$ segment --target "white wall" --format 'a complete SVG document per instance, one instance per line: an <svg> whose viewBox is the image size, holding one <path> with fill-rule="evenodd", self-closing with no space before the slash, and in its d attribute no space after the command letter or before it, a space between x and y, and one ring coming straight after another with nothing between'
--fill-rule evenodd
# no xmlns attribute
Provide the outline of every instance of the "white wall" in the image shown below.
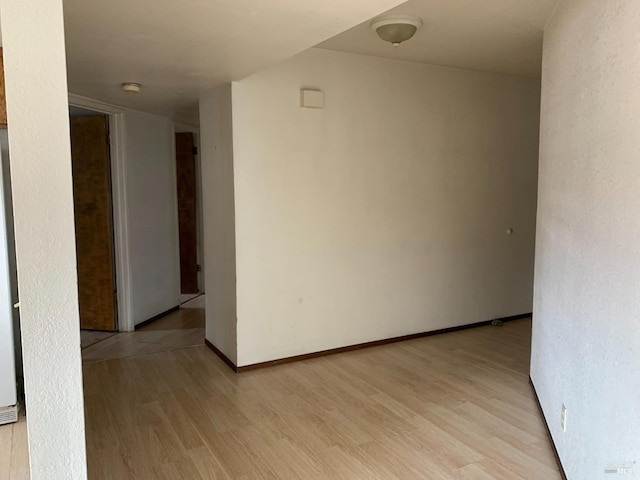
<svg viewBox="0 0 640 480"><path fill-rule="evenodd" d="M208 290L206 297L206 339L212 343L232 361L237 364L236 296L236 262L234 196L234 160L231 91L231 84L225 84L200 97L201 158L203 194L203 213L205 264L205 279Z"/></svg>
<svg viewBox="0 0 640 480"><path fill-rule="evenodd" d="M640 461L640 329L637 324L640 313L640 114L640 36L640 1L564 0L545 29L542 94L539 201L536 245L535 292L531 374L568 479L596 479L613 477L604 473L605 467L627 461ZM560 429L561 406L564 401L568 412L566 433ZM640 473L640 464L635 464L635 474Z"/></svg>
<svg viewBox="0 0 640 480"><path fill-rule="evenodd" d="M131 265L131 300L134 323L138 324L179 304L180 284L176 173L173 123L170 119L132 110L125 110L125 123L126 190L128 211L129 253Z"/></svg>
<svg viewBox="0 0 640 480"><path fill-rule="evenodd" d="M84 427L84 411L80 346L69 124L68 113L62 0L0 0L8 117L17 266L19 288L29 452L32 479L59 479L80 480L86 478L86 461Z"/></svg>
<svg viewBox="0 0 640 480"><path fill-rule="evenodd" d="M532 295L538 137L539 80L432 66L312 49L233 85L233 119L237 266L238 364L243 365L369 341L444 328L532 311ZM326 108L317 110L299 108L300 87L317 87L325 93ZM505 235L508 228L516 230L513 236Z"/></svg>

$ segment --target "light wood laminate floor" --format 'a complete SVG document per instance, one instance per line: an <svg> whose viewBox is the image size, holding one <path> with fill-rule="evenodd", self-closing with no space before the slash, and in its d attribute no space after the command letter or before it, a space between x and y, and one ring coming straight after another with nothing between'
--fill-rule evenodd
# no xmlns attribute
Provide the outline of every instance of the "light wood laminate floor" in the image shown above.
<svg viewBox="0 0 640 480"><path fill-rule="evenodd" d="M430 479L457 479L552 480L561 478L528 381L530 319L510 322L501 327L483 327L236 374L203 345L183 346L196 333L180 331L202 328L203 310L194 307L194 312L180 313L144 328L157 333L154 341L164 347L150 353L136 348L126 335L118 348L122 358L94 353L84 364L89 479ZM171 339L176 339L177 347L170 348Z"/></svg>
<svg viewBox="0 0 640 480"><path fill-rule="evenodd" d="M26 419L21 412L18 423L10 424L0 426L0 479L13 480L30 480L27 437Z"/></svg>
<svg viewBox="0 0 640 480"><path fill-rule="evenodd" d="M506 479L560 479L554 457L528 381L530 320L520 320L498 327L485 327L310 360L236 375L204 346L181 348L113 360L84 363L89 472L91 479L182 479Z"/></svg>
<svg viewBox="0 0 640 480"><path fill-rule="evenodd" d="M133 332L121 333L117 334L88 347L82 351L83 363L140 355L169 350L203 345L204 339L204 307L205 297L201 295L183 304L177 311L171 313L156 321Z"/></svg>

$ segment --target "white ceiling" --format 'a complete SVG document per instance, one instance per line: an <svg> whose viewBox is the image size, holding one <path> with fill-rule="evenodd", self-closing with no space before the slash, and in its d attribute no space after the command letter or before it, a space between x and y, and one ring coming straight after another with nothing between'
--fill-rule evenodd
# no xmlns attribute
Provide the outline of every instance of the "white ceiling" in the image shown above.
<svg viewBox="0 0 640 480"><path fill-rule="evenodd" d="M64 6L69 90L73 93L120 105L169 116L180 122L198 124L197 102L200 93L224 82L241 79L266 66L302 51L398 4L400 0L191 0L169 1L147 0L106 0L102 1L64 0ZM119 87L122 82L142 83L142 93L138 95L125 94Z"/></svg>
<svg viewBox="0 0 640 480"><path fill-rule="evenodd" d="M543 26L559 0L412 0L403 4L398 0L194 0L168 1L146 0L110 0L106 1L64 0L69 88L71 92L118 105L164 115L183 123L199 124L197 104L199 94L229 80L239 80L269 65L315 45L320 48L425 63L535 77L540 75ZM412 40L396 48L380 40L370 28L370 19L390 8L389 12L418 15L425 24ZM122 82L143 83L142 94L126 95L119 87Z"/></svg>
<svg viewBox="0 0 640 480"><path fill-rule="evenodd" d="M397 48L379 39L367 21L318 45L320 48L417 62L534 77L540 76L542 55L542 39L544 26L558 0L412 0L388 11L391 13L413 14L422 18L425 23L412 39Z"/></svg>

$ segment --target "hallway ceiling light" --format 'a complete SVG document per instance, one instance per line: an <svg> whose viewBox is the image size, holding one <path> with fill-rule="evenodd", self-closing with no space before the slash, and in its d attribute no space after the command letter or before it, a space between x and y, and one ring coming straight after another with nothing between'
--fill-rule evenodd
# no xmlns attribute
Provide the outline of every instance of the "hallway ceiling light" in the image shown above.
<svg viewBox="0 0 640 480"><path fill-rule="evenodd" d="M129 93L135 94L139 93L141 88L141 84L137 83L127 82L121 84L122 88L124 92Z"/></svg>
<svg viewBox="0 0 640 480"><path fill-rule="evenodd" d="M423 24L422 19L416 16L392 14L378 17L372 20L371 27L378 35L381 39L390 43L396 47L413 37L417 31Z"/></svg>

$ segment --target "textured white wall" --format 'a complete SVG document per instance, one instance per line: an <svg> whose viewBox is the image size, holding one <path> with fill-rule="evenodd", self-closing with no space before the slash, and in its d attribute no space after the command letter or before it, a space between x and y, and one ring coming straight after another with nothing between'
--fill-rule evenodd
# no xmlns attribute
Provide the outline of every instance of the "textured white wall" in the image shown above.
<svg viewBox="0 0 640 480"><path fill-rule="evenodd" d="M432 66L312 49L233 85L233 118L237 261L238 363L242 365L370 341L465 324L532 311L532 299L538 141L539 81L531 79ZM300 87L315 87L324 91L326 108L317 110L299 108ZM516 229L513 236L505 235L508 228Z"/></svg>
<svg viewBox="0 0 640 480"><path fill-rule="evenodd" d="M131 300L134 323L138 324L179 304L180 286L178 223L177 214L177 193L175 163L174 128L171 119L127 109L125 116L126 187L128 203L129 242L131 269Z"/></svg>
<svg viewBox="0 0 640 480"><path fill-rule="evenodd" d="M70 146L62 4L62 0L0 0L0 13L4 54L14 210L16 249L20 298L28 435L32 479L86 479L86 464L75 245Z"/></svg>
<svg viewBox="0 0 640 480"><path fill-rule="evenodd" d="M201 154L205 267L205 281L208 289L206 297L206 338L235 363L237 363L236 320L236 259L234 193L233 138L231 84L225 84L200 97Z"/></svg>
<svg viewBox="0 0 640 480"><path fill-rule="evenodd" d="M535 290L531 375L569 480L611 478L603 472L606 466L626 461L640 461L640 399L640 225L640 2L633 0L606 2L598 0L564 0L545 29L542 93L539 196L536 251ZM561 406L563 401L568 409L567 432L562 432L560 425ZM635 475L640 473L640 463L635 466Z"/></svg>

